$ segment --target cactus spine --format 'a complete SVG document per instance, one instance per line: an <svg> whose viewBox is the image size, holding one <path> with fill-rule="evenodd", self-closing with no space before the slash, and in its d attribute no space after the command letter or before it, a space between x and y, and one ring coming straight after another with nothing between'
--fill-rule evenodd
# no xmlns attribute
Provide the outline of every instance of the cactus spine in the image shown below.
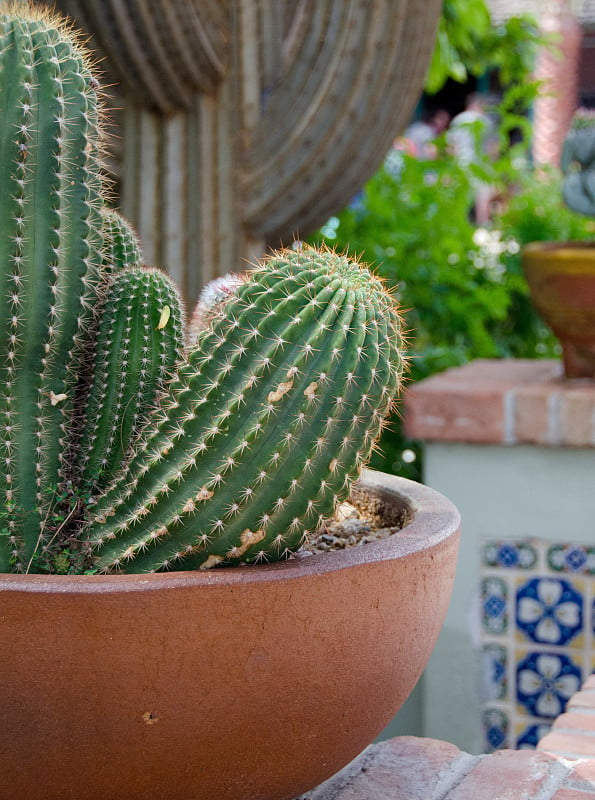
<svg viewBox="0 0 595 800"><path fill-rule="evenodd" d="M8 536L1 539L0 568L7 569L9 558L26 565L43 537L42 521L51 511L51 498L61 480L64 431L72 412L73 391L79 369L73 350L78 350L81 336L89 326L100 262L101 234L100 216L101 184L99 169L96 83L77 44L62 29L41 14L29 11L29 16L12 15L0 9L0 185L3 196L0 215L0 353L0 415L3 431L0 453L4 502L8 515Z"/></svg>
<svg viewBox="0 0 595 800"><path fill-rule="evenodd" d="M205 332L172 383L158 425L153 424L121 479L99 500L88 535L99 556L98 567L145 571L277 559L298 548L306 530L316 526L348 492L352 481L369 455L399 384L401 365L397 316L389 297L376 279L343 256L306 250L302 252L282 251L256 270Z"/></svg>

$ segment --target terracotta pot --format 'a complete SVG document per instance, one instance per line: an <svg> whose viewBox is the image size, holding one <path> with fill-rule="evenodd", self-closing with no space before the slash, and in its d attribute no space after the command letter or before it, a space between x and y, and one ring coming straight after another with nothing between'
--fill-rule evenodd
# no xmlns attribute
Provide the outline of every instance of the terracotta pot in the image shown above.
<svg viewBox="0 0 595 800"><path fill-rule="evenodd" d="M536 242L525 247L523 251L523 264L533 303L537 311L559 340L562 347L565 375L570 378L595 378L595 247L587 242L556 243L552 242Z"/></svg>
<svg viewBox="0 0 595 800"><path fill-rule="evenodd" d="M382 730L410 693L428 659L445 616L454 575L458 540L459 514L449 501L426 487L380 473L366 472L362 484L385 505L390 517L404 512L412 518L400 534L358 548L265 566L141 576L0 576L0 797L15 800L288 800L325 780L354 757Z"/></svg>

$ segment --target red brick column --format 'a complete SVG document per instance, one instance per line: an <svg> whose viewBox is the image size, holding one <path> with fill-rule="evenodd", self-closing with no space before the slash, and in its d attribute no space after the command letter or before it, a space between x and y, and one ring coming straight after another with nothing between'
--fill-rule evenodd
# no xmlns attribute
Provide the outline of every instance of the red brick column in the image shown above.
<svg viewBox="0 0 595 800"><path fill-rule="evenodd" d="M568 0L560 0L556 11L552 3L544 4L544 12L539 21L541 32L549 37L556 37L555 46L544 46L540 48L535 73L535 79L543 82L542 94L536 101L534 107L534 122L533 153L536 164L558 165L563 141L573 114L578 104L577 90L578 84L578 72L582 34L580 26L570 7Z"/></svg>
<svg viewBox="0 0 595 800"><path fill-rule="evenodd" d="M567 711L557 719L551 732L542 739L537 750L502 750L490 755L471 755L446 742L427 738L399 737L371 746L339 773L298 800L595 800L595 676L591 676L569 702Z"/></svg>

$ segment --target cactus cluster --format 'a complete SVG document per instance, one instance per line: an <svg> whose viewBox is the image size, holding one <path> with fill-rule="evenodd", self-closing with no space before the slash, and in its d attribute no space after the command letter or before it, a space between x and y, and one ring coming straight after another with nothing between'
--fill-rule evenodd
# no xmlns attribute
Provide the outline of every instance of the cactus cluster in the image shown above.
<svg viewBox="0 0 595 800"><path fill-rule="evenodd" d="M63 22L24 3L0 3L0 276L3 313L0 318L0 485L4 506L0 522L0 571L108 571L149 572L164 569L189 569L285 558L348 491L373 448L398 391L403 364L399 319L393 300L374 276L344 255L307 248L277 251L227 290L214 292L214 307L199 310L202 320L190 342L185 338L183 306L177 289L161 271L141 266L139 242L125 220L105 207L100 156L101 140L98 83L75 36Z"/></svg>
<svg viewBox="0 0 595 800"><path fill-rule="evenodd" d="M586 216L595 216L595 112L585 109L579 109L574 115L571 127L566 136L563 146L561 158L561 168L564 174L563 190L563 199L567 206L573 210Z"/></svg>

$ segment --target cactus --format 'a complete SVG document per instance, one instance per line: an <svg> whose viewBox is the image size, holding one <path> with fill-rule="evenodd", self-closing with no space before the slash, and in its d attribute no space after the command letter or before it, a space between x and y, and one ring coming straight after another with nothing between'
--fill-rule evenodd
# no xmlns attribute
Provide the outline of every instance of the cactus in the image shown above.
<svg viewBox="0 0 595 800"><path fill-rule="evenodd" d="M571 127L567 134L563 146L561 160L561 168L565 176L562 189L564 201L569 208L586 216L595 216L595 114L591 111L580 109L575 113Z"/></svg>
<svg viewBox="0 0 595 800"><path fill-rule="evenodd" d="M76 451L81 462L82 481L95 488L105 487L121 468L142 426L156 406L158 396L182 355L183 329L182 305L177 289L169 278L158 270L137 267L117 272L111 280L102 304L90 384L83 416L83 429L77 441Z"/></svg>
<svg viewBox="0 0 595 800"><path fill-rule="evenodd" d="M103 225L102 229L103 235L102 266L104 275L130 267L139 266L142 262L141 248L139 239L129 222L116 211L109 209L102 209Z"/></svg>
<svg viewBox="0 0 595 800"><path fill-rule="evenodd" d="M311 249L279 251L227 290L216 291L190 347L182 356L183 314L178 292L159 270L127 265L141 258L135 237L125 220L103 209L97 83L79 46L62 22L23 3L0 3L0 188L0 279L3 310L0 326L0 416L3 426L0 485L5 500L0 531L0 568L4 571L151 571L170 568L197 568L281 558L296 550L307 529L311 529L344 497L375 444L399 386L402 364L399 319L392 300L378 280L346 256Z"/></svg>
<svg viewBox="0 0 595 800"><path fill-rule="evenodd" d="M98 502L87 536L98 554L97 567L107 570L153 571L159 569L208 567L218 564L277 559L298 548L307 529L314 528L348 493L351 483L372 450L399 384L401 364L397 317L391 300L378 280L342 255L306 250L279 252L255 270L205 330L169 388L159 420L154 422L123 475Z"/></svg>
<svg viewBox="0 0 595 800"><path fill-rule="evenodd" d="M0 538L0 568L6 569L10 558L26 565L43 537L42 520L52 513L51 499L63 476L64 430L73 414L72 401L80 367L81 336L90 329L101 257L101 190L96 81L78 44L60 23L37 11L18 12L27 4L6 4L0 7L0 188L3 197L0 212L0 417L3 429L0 457L4 506L9 512L7 524L8 535Z"/></svg>
<svg viewBox="0 0 595 800"><path fill-rule="evenodd" d="M200 333L220 310L230 297L246 279L245 273L229 273L221 277L210 281L204 288L200 294L189 324L188 341L191 346L195 343Z"/></svg>

